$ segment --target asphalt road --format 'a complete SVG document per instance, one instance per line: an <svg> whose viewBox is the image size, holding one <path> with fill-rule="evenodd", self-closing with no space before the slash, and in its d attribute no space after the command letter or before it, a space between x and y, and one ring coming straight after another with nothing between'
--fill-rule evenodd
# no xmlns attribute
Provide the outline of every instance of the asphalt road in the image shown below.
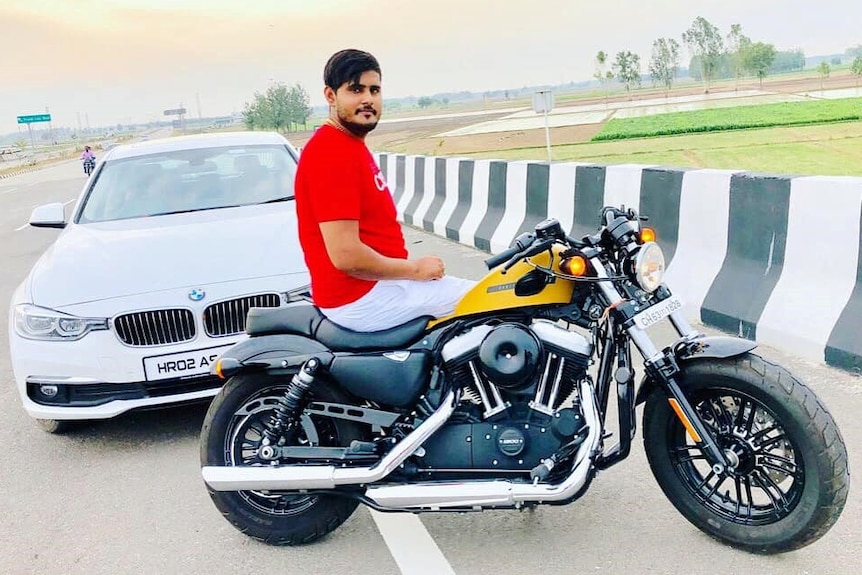
<svg viewBox="0 0 862 575"><path fill-rule="evenodd" d="M584 497L574 504L525 512L500 511L469 514L397 515L373 514L361 507L340 529L317 544L299 548L274 548L244 537L221 518L207 496L198 471L198 435L206 407L196 406L129 414L107 422L89 424L65 436L52 436L39 430L24 413L13 382L5 328L0 333L0 442L4 454L0 468L0 574L130 574L177 573L190 574L277 573L376 575L430 573L515 575L525 573L675 573L855 574L862 559L858 535L862 521L859 496L854 487L841 520L823 539L798 552L768 558L737 551L711 540L691 526L665 499L649 472L639 438L629 459L600 474ZM53 201L68 202L76 197L85 181L78 161L0 181L0 315L6 327L10 294L58 232L25 226L33 206ZM862 442L862 381L856 376L792 358L770 348L760 348L760 353L789 367L821 395L837 420L849 448L852 470L861 464L858 447ZM436 253L446 260L449 273L474 278L481 276L483 253L409 229L405 230L412 255ZM653 329L657 340L665 343L672 335L662 326Z"/></svg>

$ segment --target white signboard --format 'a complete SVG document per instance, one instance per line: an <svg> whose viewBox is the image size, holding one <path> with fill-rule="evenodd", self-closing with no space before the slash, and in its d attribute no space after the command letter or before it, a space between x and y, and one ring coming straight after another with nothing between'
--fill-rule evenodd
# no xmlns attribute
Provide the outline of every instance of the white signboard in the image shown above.
<svg viewBox="0 0 862 575"><path fill-rule="evenodd" d="M538 114L550 112L554 106L554 96L552 90L542 90L534 92L532 102L533 111Z"/></svg>

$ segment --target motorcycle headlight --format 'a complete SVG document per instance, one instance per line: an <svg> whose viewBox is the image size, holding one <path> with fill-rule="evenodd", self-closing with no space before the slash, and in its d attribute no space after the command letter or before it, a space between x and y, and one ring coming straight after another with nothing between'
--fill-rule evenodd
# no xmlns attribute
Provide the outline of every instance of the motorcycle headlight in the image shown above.
<svg viewBox="0 0 862 575"><path fill-rule="evenodd" d="M28 304L15 306L14 317L15 332L22 337L29 339L47 341L72 341L80 339L91 331L108 329L108 320L104 318L83 318Z"/></svg>
<svg viewBox="0 0 862 575"><path fill-rule="evenodd" d="M641 246L635 256L634 263L634 278L637 284L644 290L649 293L653 292L661 285L665 268L665 262L662 250L658 244L654 242L647 242Z"/></svg>

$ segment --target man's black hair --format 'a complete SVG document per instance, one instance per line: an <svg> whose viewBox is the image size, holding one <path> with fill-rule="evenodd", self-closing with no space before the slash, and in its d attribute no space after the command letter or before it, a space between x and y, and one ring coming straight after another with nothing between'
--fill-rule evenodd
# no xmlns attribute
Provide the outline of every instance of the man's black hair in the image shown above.
<svg viewBox="0 0 862 575"><path fill-rule="evenodd" d="M367 52L354 49L346 49L333 54L328 61L324 69L324 84L335 91L346 82L350 84L357 84L363 72L374 71L382 76L379 64L375 57Z"/></svg>

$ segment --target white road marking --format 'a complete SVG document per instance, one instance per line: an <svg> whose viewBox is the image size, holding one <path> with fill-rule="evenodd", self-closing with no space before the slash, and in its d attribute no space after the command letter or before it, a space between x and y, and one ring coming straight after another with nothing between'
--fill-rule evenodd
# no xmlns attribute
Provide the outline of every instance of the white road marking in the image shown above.
<svg viewBox="0 0 862 575"><path fill-rule="evenodd" d="M455 575L454 571L437 545L417 516L409 513L384 513L371 510L371 514L402 575Z"/></svg>
<svg viewBox="0 0 862 575"><path fill-rule="evenodd" d="M64 206L76 201L77 199L78 198L73 198L69 200L63 203Z"/></svg>
<svg viewBox="0 0 862 575"><path fill-rule="evenodd" d="M14 230L15 232L20 231L28 227L29 227L29 223L22 225L21 227L17 228Z"/></svg>
<svg viewBox="0 0 862 575"><path fill-rule="evenodd" d="M19 188L15 187L17 188L13 188L0 192L0 194L9 194L14 192Z"/></svg>

